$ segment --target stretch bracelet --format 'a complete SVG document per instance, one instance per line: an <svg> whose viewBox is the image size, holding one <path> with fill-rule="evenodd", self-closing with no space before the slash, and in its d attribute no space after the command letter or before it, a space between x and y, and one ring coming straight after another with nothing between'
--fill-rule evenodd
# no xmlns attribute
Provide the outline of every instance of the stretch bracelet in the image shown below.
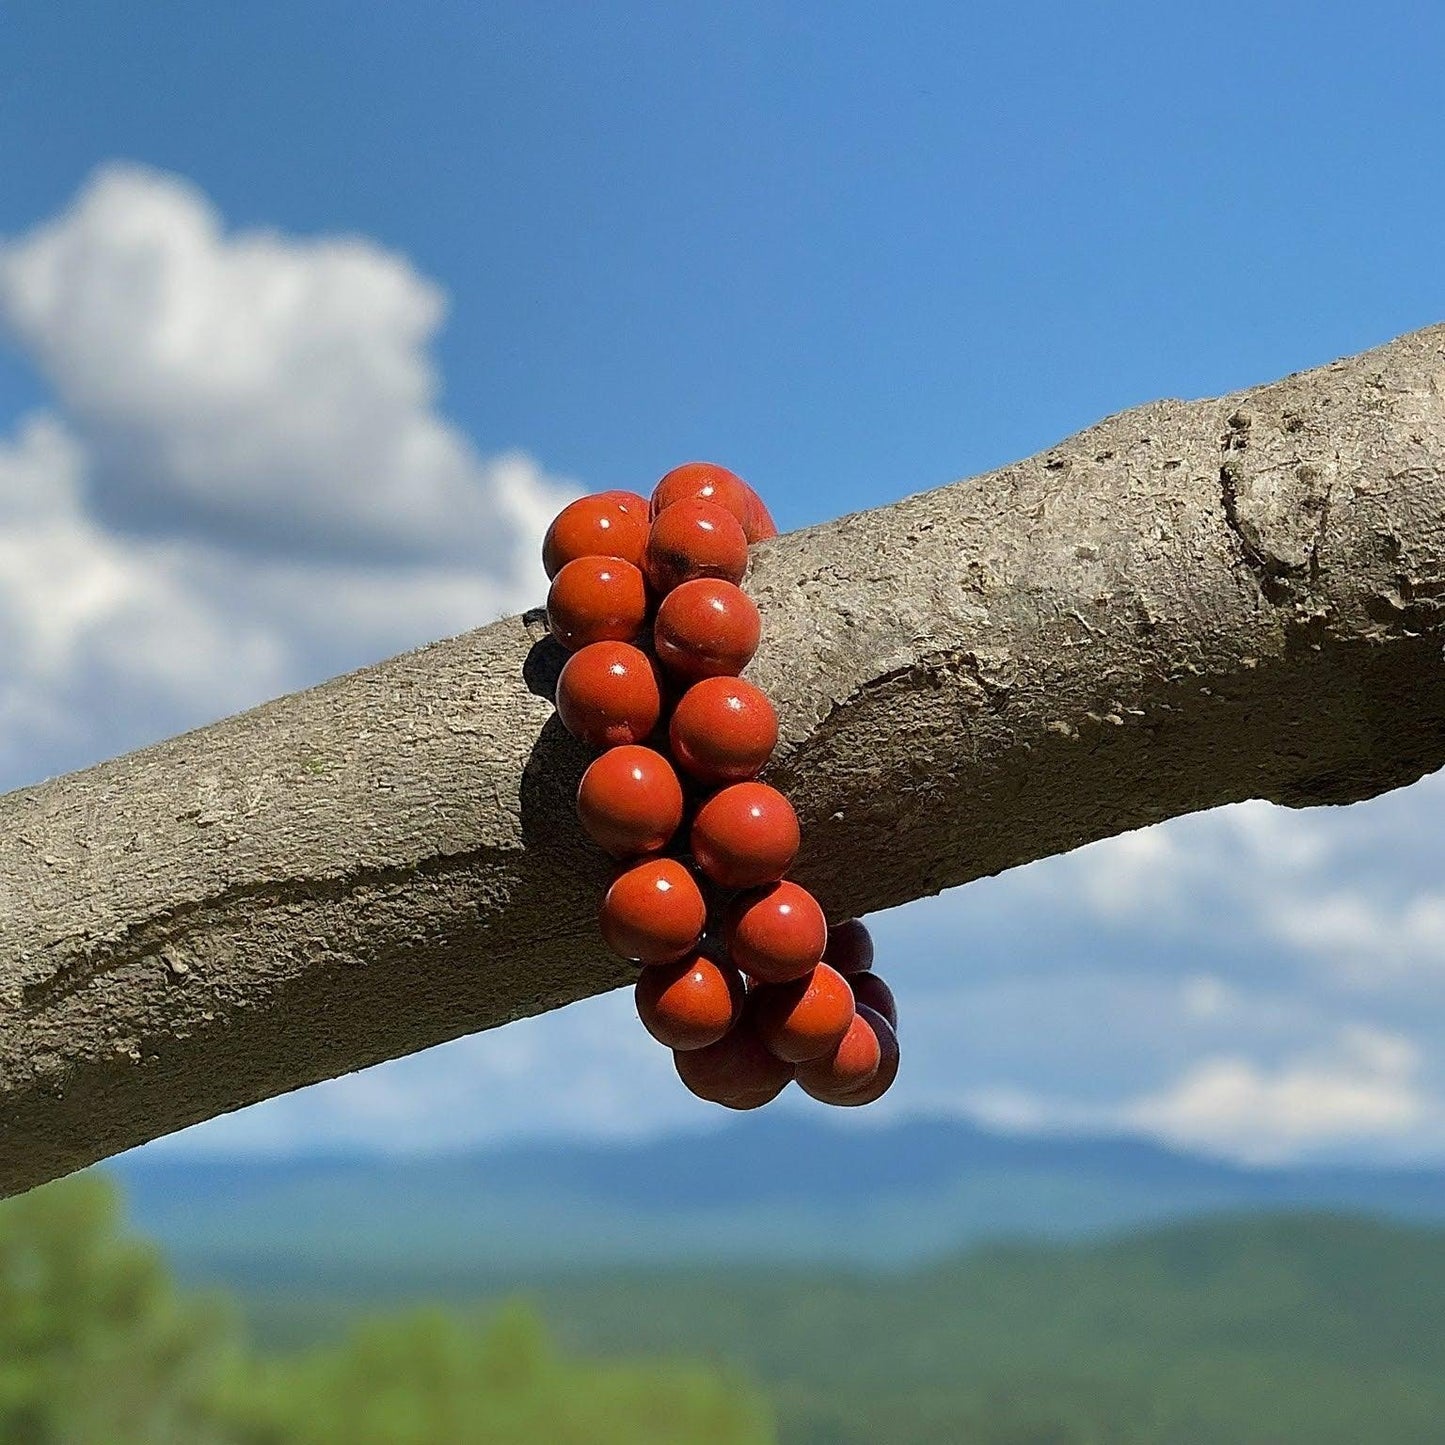
<svg viewBox="0 0 1445 1445"><path fill-rule="evenodd" d="M648 499L629 491L607 491L573 501L555 518L543 542L549 632L571 654L557 679L556 706L563 725L598 754L582 776L577 799L578 818L589 837L619 863L598 911L600 933L610 949L641 967L634 994L639 1018L654 1038L672 1050L678 1077L697 1097L735 1109L753 1109L774 1100L793 1080L815 1100L846 1107L872 1103L892 1085L899 1065L896 1006L888 986L873 970L873 942L863 922L851 918L830 927L815 897L785 876L801 846L798 819L786 796L758 778L778 742L777 717L765 693L741 676L760 643L761 615L742 587L750 545L777 534L758 494L733 471L696 461L667 472Z"/></svg>

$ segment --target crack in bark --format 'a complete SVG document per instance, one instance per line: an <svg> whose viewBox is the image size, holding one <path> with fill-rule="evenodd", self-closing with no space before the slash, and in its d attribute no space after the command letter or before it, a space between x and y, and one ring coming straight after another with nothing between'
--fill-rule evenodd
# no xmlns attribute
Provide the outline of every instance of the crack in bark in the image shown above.
<svg viewBox="0 0 1445 1445"><path fill-rule="evenodd" d="M162 959L167 950L185 952L187 941L203 933L216 921L243 905L271 909L310 903L343 903L368 890L406 888L424 880L477 871L488 858L499 860L503 855L498 849L480 849L458 855L439 855L401 866L365 868L335 878L311 878L238 885L220 891L216 896L179 905L128 926L116 939L63 939L55 944L62 961L47 978L25 983L21 990L21 1005L27 1012L42 1013L105 975ZM576 929L532 934L539 942L574 936Z"/></svg>

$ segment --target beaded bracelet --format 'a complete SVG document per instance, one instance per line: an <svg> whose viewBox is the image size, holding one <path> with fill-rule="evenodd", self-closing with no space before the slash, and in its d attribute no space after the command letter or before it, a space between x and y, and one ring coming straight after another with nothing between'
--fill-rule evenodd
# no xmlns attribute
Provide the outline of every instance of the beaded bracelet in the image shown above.
<svg viewBox="0 0 1445 1445"><path fill-rule="evenodd" d="M576 805L583 830L619 863L599 911L599 929L609 949L641 966L634 997L641 1021L654 1038L672 1050L677 1074L694 1095L733 1109L752 1109L772 1101L791 1081L823 1103L853 1107L875 1101L892 1085L899 1066L896 1005L886 983L872 971L873 943L863 922L851 918L831 928L812 894L785 876L801 845L798 819L786 796L758 779L778 740L777 715L761 690L740 676L759 646L762 619L742 587L750 545L776 535L774 522L754 489L726 467L694 461L666 473L648 501L632 491L608 491L573 501L554 520L543 543L549 631L571 653L558 678L555 705L566 728L599 753L581 778Z"/></svg>

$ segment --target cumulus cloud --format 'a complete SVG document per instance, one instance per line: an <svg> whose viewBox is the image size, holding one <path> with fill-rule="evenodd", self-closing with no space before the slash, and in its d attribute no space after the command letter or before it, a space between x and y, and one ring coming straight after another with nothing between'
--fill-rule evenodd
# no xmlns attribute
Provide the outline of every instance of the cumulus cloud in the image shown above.
<svg viewBox="0 0 1445 1445"><path fill-rule="evenodd" d="M1291 811L1257 799L1143 828L1081 848L1052 876L1039 877L1046 887L1066 886L1087 909L1103 920L1134 920L1169 908L1192 925L1214 904L1214 896L1223 888L1249 895L1253 903L1299 888L1308 889L1330 870L1345 841L1339 825L1344 816Z"/></svg>
<svg viewBox="0 0 1445 1445"><path fill-rule="evenodd" d="M669 1052L656 1046L638 1024L630 991L621 991L509 1025L296 1092L204 1123L147 1147L201 1153L283 1153L352 1148L397 1153L457 1150L528 1136L637 1139L678 1129L699 1130L717 1126L717 1110L693 1098L677 1084Z"/></svg>
<svg viewBox="0 0 1445 1445"><path fill-rule="evenodd" d="M359 238L296 238L269 231L230 233L206 197L182 179L120 164L101 169L58 217L0 245L0 325L54 389L58 410L23 418L0 444L0 638L7 650L0 686L0 764L11 781L118 749L528 605L540 595L539 541L547 519L575 489L548 477L522 452L484 458L438 410L439 378L430 349L445 312L443 293L400 256Z"/></svg>
<svg viewBox="0 0 1445 1445"><path fill-rule="evenodd" d="M1429 889L1405 900L1386 900L1365 895L1345 885L1330 896L1286 895L1278 898L1266 912L1266 921L1281 940L1339 963L1341 977L1365 988L1423 972L1445 984L1445 893Z"/></svg>
<svg viewBox="0 0 1445 1445"><path fill-rule="evenodd" d="M1409 991L1438 997L1445 974L1445 900L1436 863L1445 847L1445 775L1435 774L1407 789L1348 807L1294 811L1256 800L1182 818L1109 839L1023 871L1010 886L1012 898L1050 905L1077 922L1084 919L1106 932L1143 930L1174 945L1160 955L1193 970L1197 951L1176 946L1184 939L1207 940L1225 968L1236 959L1257 970L1262 947L1272 950L1272 970L1296 969L1316 986L1359 994Z"/></svg>
<svg viewBox="0 0 1445 1445"><path fill-rule="evenodd" d="M1445 1142L1445 932L1438 862L1445 849L1445 778L1437 775L1396 793L1346 808L1293 811L1257 801L1175 820L911 905L874 920L879 950L908 1024L908 1058L896 1092L913 1112L961 1114L1003 1129L1137 1133L1240 1158L1437 1159ZM1409 1039L1411 1053L1370 1051L1364 1040Z"/></svg>
<svg viewBox="0 0 1445 1445"><path fill-rule="evenodd" d="M1185 1012L1190 1017L1202 1020L1214 1020L1241 1008L1241 1000L1236 990L1215 976L1206 973L1186 978L1182 988L1182 1000Z"/></svg>
<svg viewBox="0 0 1445 1445"><path fill-rule="evenodd" d="M196 561L186 548L162 541L126 542L109 532L89 515L83 502L89 461L86 450L54 417L36 416L24 421L12 441L0 440L0 643L6 660L0 675L0 766L18 778L38 758L93 750L115 729L123 736L159 699L180 714L221 713L279 689L288 677L285 639L262 619L228 611L214 587L198 585Z"/></svg>
<svg viewBox="0 0 1445 1445"><path fill-rule="evenodd" d="M1424 1083L1422 1051L1408 1037L1363 1025L1347 1025L1325 1044L1269 1064L1236 1051L1201 1056L1161 1086L1122 1100L1101 1101L1005 1084L985 1084L964 1091L959 1100L963 1112L994 1129L1027 1133L1142 1134L1172 1146L1243 1162L1268 1165L1362 1150L1376 1158L1402 1157L1418 1151L1395 1147L1415 1137L1437 1138L1445 1114Z"/></svg>
<svg viewBox="0 0 1445 1445"><path fill-rule="evenodd" d="M69 420L93 449L108 511L142 509L167 520L261 541L269 553L288 547L451 561L495 573L511 568L513 532L530 519L537 477L523 477L519 458L483 462L463 434L436 412L440 380L429 349L446 311L443 293L400 256L357 238L298 239L263 230L229 234L205 195L181 180L129 165L100 170L65 212L0 250L0 318L57 391Z"/></svg>
<svg viewBox="0 0 1445 1445"><path fill-rule="evenodd" d="M1290 1060L1271 1070L1239 1055L1203 1058L1164 1089L1126 1106L1119 1113L1120 1122L1175 1143L1260 1162L1273 1162L1323 1144L1334 1145L1406 1134L1428 1122L1434 1110L1420 1087L1421 1051L1407 1037L1356 1024L1343 1030L1329 1052Z"/></svg>

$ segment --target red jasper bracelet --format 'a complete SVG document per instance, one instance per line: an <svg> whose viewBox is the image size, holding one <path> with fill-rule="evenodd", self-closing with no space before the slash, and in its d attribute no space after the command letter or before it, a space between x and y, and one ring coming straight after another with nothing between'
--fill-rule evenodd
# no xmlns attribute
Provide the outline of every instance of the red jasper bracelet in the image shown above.
<svg viewBox="0 0 1445 1445"><path fill-rule="evenodd" d="M762 619L742 586L751 544L777 535L772 518L756 492L733 471L698 461L669 471L647 500L634 492L610 491L579 499L562 510L546 533L542 560L551 584L546 610L550 634L571 653L558 678L555 704L567 730L599 752L581 779L576 806L584 832L619 863L599 910L600 934L613 951L641 966L634 999L644 1027L673 1052L677 1075L696 1096L735 1109L753 1109L776 1098L791 1081L821 1102L848 1107L872 1103L890 1088L899 1066L896 1004L885 982L872 972L873 942L863 922L850 918L831 928L813 895L785 876L801 845L798 819L786 796L758 778L778 740L777 716L763 692L740 676L759 646Z"/></svg>

